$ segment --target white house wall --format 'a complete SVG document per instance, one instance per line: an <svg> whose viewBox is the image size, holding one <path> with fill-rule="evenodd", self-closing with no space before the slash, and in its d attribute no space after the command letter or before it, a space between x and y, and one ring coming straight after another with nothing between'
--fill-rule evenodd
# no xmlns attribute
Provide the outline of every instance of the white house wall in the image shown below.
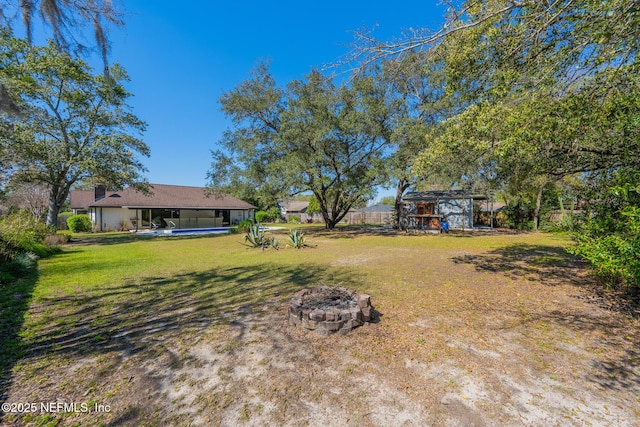
<svg viewBox="0 0 640 427"><path fill-rule="evenodd" d="M124 222L126 227L128 230L135 228L131 222L131 218L135 218L135 211L127 208L92 208L90 214L93 225L98 227L99 231L112 231L121 230Z"/></svg>
<svg viewBox="0 0 640 427"><path fill-rule="evenodd" d="M241 222L242 221L246 219L250 219L250 216L248 211L242 210L231 210L230 213L230 219L232 224Z"/></svg>

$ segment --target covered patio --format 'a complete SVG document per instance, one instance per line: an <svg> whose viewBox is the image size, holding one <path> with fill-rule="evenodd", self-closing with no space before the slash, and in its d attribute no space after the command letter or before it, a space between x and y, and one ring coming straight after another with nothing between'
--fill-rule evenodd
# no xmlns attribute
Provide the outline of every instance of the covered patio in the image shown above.
<svg viewBox="0 0 640 427"><path fill-rule="evenodd" d="M71 208L76 212L87 213L93 222L95 231L135 231L155 229L199 229L231 226L245 219L252 219L256 207L248 203L226 194L212 194L205 188L154 184L150 186L151 192L147 194L129 188L116 192L108 192L98 186L95 191L85 191L75 190L71 192Z"/></svg>

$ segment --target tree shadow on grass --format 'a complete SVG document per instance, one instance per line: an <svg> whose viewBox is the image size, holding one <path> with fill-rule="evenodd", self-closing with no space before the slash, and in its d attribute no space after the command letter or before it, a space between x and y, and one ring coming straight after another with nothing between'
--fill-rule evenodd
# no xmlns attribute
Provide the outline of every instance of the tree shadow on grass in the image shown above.
<svg viewBox="0 0 640 427"><path fill-rule="evenodd" d="M640 390L640 375L637 373L640 369L640 352L634 349L630 349L625 351L623 355L605 360L596 360L591 363L597 372L588 379L606 389L613 390Z"/></svg>
<svg viewBox="0 0 640 427"><path fill-rule="evenodd" d="M594 312L571 312L552 311L527 315L524 322L533 324L544 323L561 325L574 331L579 335L594 332L601 332L600 345L604 348L611 349L605 354L592 354L591 364L595 371L588 374L588 379L603 388L614 390L627 390L640 389L640 340L636 331L630 332L624 318L614 316L606 317ZM468 255L453 257L452 262L459 264L471 264L479 271L495 272L516 280L521 279L535 280L544 285L553 286L564 284L570 284L584 288L590 291L597 285L597 280L587 272L587 263L568 253L562 247L523 244L518 243L477 255ZM619 311L628 316L629 310L617 310L618 305L604 305L597 298L593 302L610 311ZM515 307L513 313L501 312L513 318L521 317Z"/></svg>
<svg viewBox="0 0 640 427"><path fill-rule="evenodd" d="M327 276L338 282L348 282L355 286L359 283L350 271L338 270L329 272L324 268L314 265L299 265L287 268L277 265L263 265L249 268L234 267L182 274L169 277L156 276L127 282L102 289L93 289L81 294L45 297L31 307L31 314L35 319L46 313L56 313L55 318L42 323L29 332L30 338L25 357L39 357L52 353L64 356L65 358L115 352L131 355L147 350L156 342L179 335L188 330L203 330L212 324L230 324L245 313L260 310L267 304L275 306L285 301L300 289L324 283ZM284 309L282 316L287 317Z"/></svg>
<svg viewBox="0 0 640 427"><path fill-rule="evenodd" d="M6 284L0 284L0 402L6 402L8 389L11 384L12 373L12 369L17 360L23 355L24 346L19 334L24 322L25 314L29 307L33 290L38 279L37 271L33 271L25 277L20 278L16 281Z"/></svg>
<svg viewBox="0 0 640 427"><path fill-rule="evenodd" d="M155 238L157 236L149 235L143 235L132 233L117 233L105 234L97 233L95 234L75 234L68 244L70 246L83 246L100 244L104 246L137 242L144 239L146 240Z"/></svg>
<svg viewBox="0 0 640 427"><path fill-rule="evenodd" d="M363 236L367 236L388 237L392 238L400 236L415 235L418 234L408 233L404 231L383 226L369 225L351 225L347 226L342 226L331 229L327 229L323 227L318 227L306 228L302 230L308 235L315 237L320 237L332 239L354 239Z"/></svg>
<svg viewBox="0 0 640 427"><path fill-rule="evenodd" d="M535 280L548 285L570 284L581 285L591 283L594 279L585 274L587 264L578 258L568 253L561 247L541 245L533 245L521 243L517 243L480 254L458 256L451 258L455 264L471 264L479 271L485 271L503 274L513 279L524 279Z"/></svg>
<svg viewBox="0 0 640 427"><path fill-rule="evenodd" d="M632 390L640 390L640 339L637 329L633 332L628 329L629 324L614 316L606 317L590 312L569 313L557 311L552 311L547 314L542 314L533 318L538 320L558 323L573 330L579 335L589 335L595 331L597 337L598 347L608 349L604 352L600 351L592 352L590 363L593 371L586 373L586 379L607 390L628 392Z"/></svg>
<svg viewBox="0 0 640 427"><path fill-rule="evenodd" d="M118 245L158 239L179 240L205 239L214 238L229 235L226 233L216 233L196 235L158 235L143 233L135 233L121 232L123 233L87 234L81 234L77 235L70 241L69 245L76 246L101 245L101 246Z"/></svg>
<svg viewBox="0 0 640 427"><path fill-rule="evenodd" d="M571 330L578 336L597 336L597 349L590 350L590 364L593 369L584 373L585 379L596 384L601 388L614 391L628 392L634 390L640 390L640 339L637 328L634 332L628 329L629 325L619 317L605 317L589 311L585 312L570 312L554 310L546 313L533 314L524 322L525 326L542 324L560 325Z"/></svg>
<svg viewBox="0 0 640 427"><path fill-rule="evenodd" d="M484 253L475 255L468 255L453 257L452 262L459 264L470 264L475 266L476 270L493 272L502 274L515 280L521 279L534 280L546 285L572 284L588 290L588 294L577 296L608 310L618 312L633 317L640 318L640 300L632 287L620 288L608 288L597 276L590 274L588 263L577 257L570 254L561 247L518 243Z"/></svg>
<svg viewBox="0 0 640 427"><path fill-rule="evenodd" d="M450 237L462 239L467 239L481 236L498 235L515 235L524 234L524 232L513 230L503 230L479 231L471 229L465 230L455 229L446 233L430 230L408 230L394 229L388 226L376 225L350 225L337 227L333 229L327 229L323 227L307 227L302 230L310 236L337 239L352 239L363 236L397 237L401 236L406 237L414 237L418 238L427 236L434 237L440 236L445 237Z"/></svg>
<svg viewBox="0 0 640 427"><path fill-rule="evenodd" d="M6 401L13 382L12 370L17 363L26 368L22 374L27 380L38 373L30 373L30 366L47 366L57 358L69 361L110 354L123 358L140 353L146 358L156 355L159 343L188 336L197 337L213 325L227 325L233 328L239 318L241 325L247 313L280 310L285 302L298 290L332 281L350 283L356 288L362 284L348 269L327 269L318 265L304 264L286 267L272 263L248 267L230 267L178 274L167 277L160 274L107 285L88 286L71 294L41 296L33 302L31 296L38 278L36 274L20 282L18 286L1 288L3 301L0 314L0 375L0 401ZM25 324L24 319L29 310L29 322ZM287 315L286 308L282 312L283 322Z"/></svg>

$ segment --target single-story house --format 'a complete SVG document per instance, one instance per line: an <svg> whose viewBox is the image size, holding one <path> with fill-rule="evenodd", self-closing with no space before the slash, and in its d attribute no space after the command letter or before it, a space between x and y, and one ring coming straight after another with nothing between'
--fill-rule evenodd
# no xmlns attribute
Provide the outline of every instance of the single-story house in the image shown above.
<svg viewBox="0 0 640 427"><path fill-rule="evenodd" d="M115 192L105 191L104 187L98 186L94 191L72 190L70 194L70 207L74 213L85 213L89 215L96 230L100 231L119 230L136 230L156 228L170 228L183 229L221 227L236 224L245 219L253 219L256 207L248 203L226 194L209 194L206 188L172 185L150 184L150 194L145 194L131 187Z"/></svg>
<svg viewBox="0 0 640 427"><path fill-rule="evenodd" d="M319 213L309 214L307 212L309 201L293 200L278 200L277 206L280 210L282 217L288 222L291 216L295 216L299 217L302 223L320 222L324 220Z"/></svg>
<svg viewBox="0 0 640 427"><path fill-rule="evenodd" d="M288 221L290 216L294 215L299 217L302 219L307 217L306 212L310 201L288 200L278 200L277 206L280 210L282 216Z"/></svg>
<svg viewBox="0 0 640 427"><path fill-rule="evenodd" d="M450 190L448 191L434 191L408 192L402 199L403 210L402 215L402 226L406 229L433 230L439 230L443 221L452 229L474 229L474 201L486 200L487 196L467 193L461 190Z"/></svg>

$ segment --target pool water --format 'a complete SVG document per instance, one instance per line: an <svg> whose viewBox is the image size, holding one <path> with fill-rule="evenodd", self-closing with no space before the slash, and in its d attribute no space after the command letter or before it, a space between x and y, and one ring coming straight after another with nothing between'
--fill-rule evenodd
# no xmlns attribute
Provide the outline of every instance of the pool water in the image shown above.
<svg viewBox="0 0 640 427"><path fill-rule="evenodd" d="M213 234L221 234L229 232L230 228L226 227L218 227L214 228L188 229L178 229L158 230L154 231L154 234L160 236L185 235L190 235Z"/></svg>

